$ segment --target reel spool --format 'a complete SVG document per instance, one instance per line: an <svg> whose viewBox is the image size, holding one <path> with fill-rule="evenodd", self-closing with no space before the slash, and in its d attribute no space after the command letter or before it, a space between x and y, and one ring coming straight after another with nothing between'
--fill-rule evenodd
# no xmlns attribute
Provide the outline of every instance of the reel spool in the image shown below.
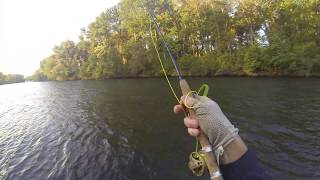
<svg viewBox="0 0 320 180"><path fill-rule="evenodd" d="M191 170L194 175L198 176L202 176L204 173L206 166L205 161L202 155L198 152L192 152L189 157L189 161L188 165L190 170Z"/></svg>

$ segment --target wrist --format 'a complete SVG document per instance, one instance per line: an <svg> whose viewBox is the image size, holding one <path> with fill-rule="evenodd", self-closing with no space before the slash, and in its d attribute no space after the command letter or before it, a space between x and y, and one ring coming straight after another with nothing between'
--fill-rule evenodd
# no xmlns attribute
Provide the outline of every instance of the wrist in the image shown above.
<svg viewBox="0 0 320 180"><path fill-rule="evenodd" d="M223 165L228 164L234 162L241 158L247 151L248 150L247 147L239 135L237 135L233 141L229 143L226 147L224 147L223 155L220 158L221 161Z"/></svg>

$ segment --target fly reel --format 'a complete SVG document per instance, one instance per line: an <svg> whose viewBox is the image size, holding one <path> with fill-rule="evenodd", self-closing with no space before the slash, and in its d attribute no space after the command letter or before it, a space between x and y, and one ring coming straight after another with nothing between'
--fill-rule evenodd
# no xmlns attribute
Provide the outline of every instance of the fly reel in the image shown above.
<svg viewBox="0 0 320 180"><path fill-rule="evenodd" d="M192 152L189 157L189 161L188 165L190 170L191 170L194 175L198 176L202 176L204 173L206 166L205 161L201 153L197 152Z"/></svg>

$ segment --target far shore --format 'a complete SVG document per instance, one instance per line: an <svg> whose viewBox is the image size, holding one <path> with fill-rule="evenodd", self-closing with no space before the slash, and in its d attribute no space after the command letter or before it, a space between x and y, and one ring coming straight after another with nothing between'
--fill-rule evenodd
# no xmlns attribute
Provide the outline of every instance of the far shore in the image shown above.
<svg viewBox="0 0 320 180"><path fill-rule="evenodd" d="M247 75L249 74L231 73L228 73L224 74L218 74L210 76L203 76L185 75L182 77L189 78L206 78L225 77L232 78L236 77L251 78L320 78L320 74L315 74L307 76L305 75L300 75L280 74L260 73L255 74ZM137 76L118 76L110 77L102 79L89 79L91 78L85 79L71 79L51 80L42 80L45 81L68 81L87 80L98 80L117 79L136 79L155 78L162 78L165 76L163 75L159 76L153 75L154 76L144 75L141 75ZM178 76L167 76L170 78L178 78Z"/></svg>
<svg viewBox="0 0 320 180"><path fill-rule="evenodd" d="M252 78L320 78L320 74L313 74L308 76L306 75L286 74L265 73L248 74L240 73L222 73L224 74L219 74L208 76L203 76L185 75L182 77L189 78L206 78L225 77L231 78L235 77ZM21 82L5 83L0 84L1 85L9 84L13 84L27 82L36 82L55 81L69 81L88 80L98 80L117 79L136 79L155 78L161 78L165 77L163 75L159 76L153 75L154 76L144 75L139 75L137 76L118 76L110 77L102 79L89 79L91 78L85 79L69 79L49 80L37 80L39 81L31 80L26 80ZM178 76L169 76L169 78L178 78Z"/></svg>

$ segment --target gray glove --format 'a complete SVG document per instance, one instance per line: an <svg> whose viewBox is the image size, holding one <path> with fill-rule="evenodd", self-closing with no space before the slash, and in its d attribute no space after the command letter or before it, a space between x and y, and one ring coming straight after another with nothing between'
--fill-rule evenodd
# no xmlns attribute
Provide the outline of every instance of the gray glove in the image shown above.
<svg viewBox="0 0 320 180"><path fill-rule="evenodd" d="M198 119L201 130L207 135L214 149L217 149L220 145L224 148L236 138L238 134L238 129L234 127L221 110L218 104L212 100L204 96L199 96L195 95L192 97L187 97L186 102L185 101L187 107L190 107L195 110L196 117Z"/></svg>

